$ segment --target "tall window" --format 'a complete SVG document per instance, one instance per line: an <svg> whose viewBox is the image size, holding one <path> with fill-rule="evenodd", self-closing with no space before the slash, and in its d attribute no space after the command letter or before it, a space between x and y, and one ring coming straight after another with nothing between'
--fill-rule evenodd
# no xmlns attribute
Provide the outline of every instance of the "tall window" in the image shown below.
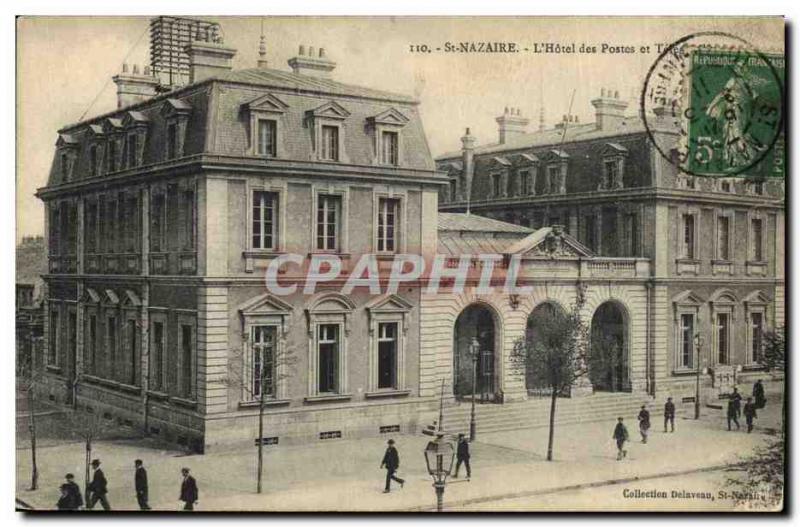
<svg viewBox="0 0 800 527"><path fill-rule="evenodd" d="M88 319L88 330L87 332L85 349L87 350L88 368L89 373L93 375L98 375L97 356L97 316L92 314Z"/></svg>
<svg viewBox="0 0 800 527"><path fill-rule="evenodd" d="M683 239L682 256L687 259L695 259L695 219L693 215L689 214L683 214Z"/></svg>
<svg viewBox="0 0 800 527"><path fill-rule="evenodd" d="M584 239L587 247L596 252L597 250L596 220L595 215L588 215L584 217L585 235Z"/></svg>
<svg viewBox="0 0 800 527"><path fill-rule="evenodd" d="M106 377L113 380L116 376L117 366L117 318L114 316L108 316L107 319L106 333L107 339L106 343L108 371Z"/></svg>
<svg viewBox="0 0 800 527"><path fill-rule="evenodd" d="M277 133L276 120L258 119L258 154L268 157L275 157L277 150Z"/></svg>
<svg viewBox="0 0 800 527"><path fill-rule="evenodd" d="M167 159L169 160L173 159L177 157L177 123L170 123L167 127Z"/></svg>
<svg viewBox="0 0 800 527"><path fill-rule="evenodd" d="M398 165L398 161L399 157L398 152L398 133L391 131L382 131L381 147L382 145L381 154L381 164Z"/></svg>
<svg viewBox="0 0 800 527"><path fill-rule="evenodd" d="M180 206L182 246L184 250L191 250L195 248L195 193L193 187L185 190L181 193L182 198Z"/></svg>
<svg viewBox="0 0 800 527"><path fill-rule="evenodd" d="M763 223L761 219L751 219L751 228L750 232L751 236L751 261L763 261Z"/></svg>
<svg viewBox="0 0 800 527"><path fill-rule="evenodd" d="M392 322L390 323L379 323L378 328L378 388L397 388L397 361L398 339L398 323Z"/></svg>
<svg viewBox="0 0 800 527"><path fill-rule="evenodd" d="M107 162L108 172L115 172L117 169L117 141L112 139L108 143Z"/></svg>
<svg viewBox="0 0 800 527"><path fill-rule="evenodd" d="M680 351L678 359L678 367L691 369L693 366L694 344L693 340L694 336L694 314L682 314L680 318L681 325L680 328Z"/></svg>
<svg viewBox="0 0 800 527"><path fill-rule="evenodd" d="M399 208L399 200L387 198L380 198L378 205L378 219L377 250L384 252L392 252L396 250L397 219Z"/></svg>
<svg viewBox="0 0 800 527"><path fill-rule="evenodd" d="M561 175L561 167L557 165L547 166L547 187L546 191L549 193L560 193L561 187L560 183Z"/></svg>
<svg viewBox="0 0 800 527"><path fill-rule="evenodd" d="M136 322L134 319L128 319L126 323L127 337L129 356L129 369L127 383L130 385L137 385L137 373L139 369L138 356L138 332Z"/></svg>
<svg viewBox="0 0 800 527"><path fill-rule="evenodd" d="M62 153L60 157L60 161L61 175L62 182L69 182L69 161L67 153Z"/></svg>
<svg viewBox="0 0 800 527"><path fill-rule="evenodd" d="M277 328L273 326L254 326L252 330L252 362L251 395L253 399L261 399L262 393L265 398L276 396L276 342Z"/></svg>
<svg viewBox="0 0 800 527"><path fill-rule="evenodd" d="M338 383L339 371L339 324L319 324L318 329L318 393L337 393L339 389Z"/></svg>
<svg viewBox="0 0 800 527"><path fill-rule="evenodd" d="M720 364L729 364L729 342L730 320L730 314L726 313L717 313L717 351L718 357L717 362Z"/></svg>
<svg viewBox="0 0 800 527"><path fill-rule="evenodd" d="M760 363L762 359L763 339L763 328L764 320L763 313L759 312L754 312L750 314L751 337L750 348L751 363Z"/></svg>
<svg viewBox="0 0 800 527"><path fill-rule="evenodd" d="M93 254L97 252L97 203L93 201L91 202L87 202L85 208L85 226L86 248L86 252L89 254Z"/></svg>
<svg viewBox="0 0 800 527"><path fill-rule="evenodd" d="M48 357L47 364L53 366L58 366L59 362L59 355L58 351L60 342L60 328L59 311L56 309L51 310Z"/></svg>
<svg viewBox="0 0 800 527"><path fill-rule="evenodd" d="M106 240L106 252L111 253L117 252L117 243L120 237L117 228L117 212L118 202L112 198L106 204L105 232Z"/></svg>
<svg viewBox="0 0 800 527"><path fill-rule="evenodd" d="M127 143L127 168L131 168L137 166L137 137L134 133L128 136Z"/></svg>
<svg viewBox="0 0 800 527"><path fill-rule="evenodd" d="M502 195L502 178L501 174L492 174L491 177L492 192L492 196L497 197Z"/></svg>
<svg viewBox="0 0 800 527"><path fill-rule="evenodd" d="M181 324L180 342L181 358L181 392L182 396L191 399L193 396L193 370L192 366L193 358L194 342L193 327L189 324Z"/></svg>
<svg viewBox="0 0 800 527"><path fill-rule="evenodd" d="M324 125L321 128L321 160L338 161L339 159L339 130L338 126Z"/></svg>
<svg viewBox="0 0 800 527"><path fill-rule="evenodd" d="M717 259L726 261L730 259L729 240L729 218L726 216L719 216L717 219Z"/></svg>
<svg viewBox="0 0 800 527"><path fill-rule="evenodd" d="M619 174L619 162L615 159L606 159L603 164L603 174L602 189L613 189Z"/></svg>
<svg viewBox="0 0 800 527"><path fill-rule="evenodd" d="M450 182L449 191L450 201L456 201L458 196L457 195L457 180L455 179L451 179Z"/></svg>
<svg viewBox="0 0 800 527"><path fill-rule="evenodd" d="M252 249L276 249L277 245L277 227L278 197L277 193L262 191L253 191L252 216Z"/></svg>
<svg viewBox="0 0 800 527"><path fill-rule="evenodd" d="M96 175L97 169L97 145L92 145L89 150L89 175L93 177Z"/></svg>
<svg viewBox="0 0 800 527"><path fill-rule="evenodd" d="M635 212L630 214L626 214L624 220L626 251L627 256L638 256L639 246L638 220Z"/></svg>
<svg viewBox="0 0 800 527"><path fill-rule="evenodd" d="M160 252L165 250L165 227L164 223L165 205L165 198L164 194L154 194L152 199L151 210L150 249L154 252Z"/></svg>
<svg viewBox="0 0 800 527"><path fill-rule="evenodd" d="M532 194L532 184L531 175L529 171L519 171L520 190L520 194L524 196Z"/></svg>
<svg viewBox="0 0 800 527"><path fill-rule="evenodd" d="M157 321L152 323L153 339L150 361L150 390L158 390L162 389L163 379L163 363L165 351L165 339L164 326L163 322Z"/></svg>
<svg viewBox="0 0 800 527"><path fill-rule="evenodd" d="M318 197L317 210L317 250L335 251L339 249L339 226L341 219L341 200L340 196L328 195L321 195Z"/></svg>

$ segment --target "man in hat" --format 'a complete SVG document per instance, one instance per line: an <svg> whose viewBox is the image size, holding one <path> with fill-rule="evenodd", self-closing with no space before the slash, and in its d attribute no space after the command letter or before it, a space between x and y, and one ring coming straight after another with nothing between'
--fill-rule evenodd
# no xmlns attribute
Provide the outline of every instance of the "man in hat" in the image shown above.
<svg viewBox="0 0 800 527"><path fill-rule="evenodd" d="M642 443L646 445L650 426L650 412L646 409L646 405L642 405L638 417L640 433L642 438Z"/></svg>
<svg viewBox="0 0 800 527"><path fill-rule="evenodd" d="M454 477L457 478L460 467L462 463L465 465L467 473L467 480L470 480L471 476L471 469L469 461L470 459L469 443L462 432L458 434L457 453L456 451L457 461Z"/></svg>
<svg viewBox="0 0 800 527"><path fill-rule="evenodd" d="M99 459L95 459L90 463L94 471L92 481L90 482L88 490L90 494L87 505L87 509L93 509L98 500L105 511L111 510L107 497L107 481L102 470L100 468L101 463Z"/></svg>
<svg viewBox="0 0 800 527"><path fill-rule="evenodd" d="M179 499L179 500L184 502L184 506L183 510L192 511L194 504L198 501L199 493L195 478L189 474L190 469L185 467L181 469L183 477Z"/></svg>
<svg viewBox="0 0 800 527"><path fill-rule="evenodd" d="M736 406L735 400L731 398L728 400L727 407L727 419L728 431L731 431L731 425L732 421L736 426L736 430L740 430L740 425L738 421L738 412Z"/></svg>
<svg viewBox="0 0 800 527"><path fill-rule="evenodd" d="M623 417L618 417L618 422L615 427L612 437L616 441L616 445L618 450L617 460L620 460L627 456L627 452L624 448L625 441L629 438L627 429L623 423Z"/></svg>
<svg viewBox="0 0 800 527"><path fill-rule="evenodd" d="M674 432L675 406L672 400L672 397L668 397L664 407L664 432L667 433L667 424L669 423L671 427L669 431Z"/></svg>
<svg viewBox="0 0 800 527"><path fill-rule="evenodd" d="M744 406L743 412L746 420L747 428L747 433L751 433L754 427L753 422L757 415L756 406L753 402L751 397L748 397Z"/></svg>
<svg viewBox="0 0 800 527"><path fill-rule="evenodd" d="M398 482L403 488L404 480L395 476L396 471L399 467L399 455L397 450L394 446L395 442L392 438L387 441L388 446L384 456L380 468L386 468L387 471L386 475L385 488L384 493L389 493L391 480Z"/></svg>
<svg viewBox="0 0 800 527"><path fill-rule="evenodd" d="M60 486L61 496L58 502L58 510L78 510L83 504L83 498L79 487L75 482L73 473L69 473L65 475L66 482Z"/></svg>
<svg viewBox="0 0 800 527"><path fill-rule="evenodd" d="M148 502L148 485L147 472L143 465L142 459L135 459L135 488L137 501L141 510L150 510Z"/></svg>
<svg viewBox="0 0 800 527"><path fill-rule="evenodd" d="M733 402L737 420L741 415L741 407L742 395L738 392L738 388L734 387L730 398Z"/></svg>

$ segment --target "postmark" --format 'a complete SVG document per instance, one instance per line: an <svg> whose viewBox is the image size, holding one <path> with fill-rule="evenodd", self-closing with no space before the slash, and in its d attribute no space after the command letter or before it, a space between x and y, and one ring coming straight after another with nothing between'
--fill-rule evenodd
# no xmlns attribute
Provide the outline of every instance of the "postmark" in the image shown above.
<svg viewBox="0 0 800 527"><path fill-rule="evenodd" d="M742 38L723 32L706 32L687 35L667 47L649 69L640 97L641 115L649 137L661 155L686 174L701 176L741 176L759 180L784 177L784 59L782 55L761 52Z"/></svg>

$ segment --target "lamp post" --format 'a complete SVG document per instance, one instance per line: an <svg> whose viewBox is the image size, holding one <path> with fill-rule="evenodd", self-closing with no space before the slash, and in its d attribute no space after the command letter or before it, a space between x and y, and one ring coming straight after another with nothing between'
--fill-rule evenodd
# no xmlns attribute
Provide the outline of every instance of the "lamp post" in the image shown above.
<svg viewBox="0 0 800 527"><path fill-rule="evenodd" d="M702 349L704 342L704 338L699 334L695 334L695 342L697 349L697 358L696 379L695 402L695 412L694 419L698 420L700 416L700 378L702 370Z"/></svg>
<svg viewBox="0 0 800 527"><path fill-rule="evenodd" d="M424 452L428 472L432 477L437 499L437 512L442 512L443 508L443 497L446 483L446 479L450 474L455 454L455 450L452 444L444 440L444 434L438 433L436 439L428 443Z"/></svg>
<svg viewBox="0 0 800 527"><path fill-rule="evenodd" d="M477 338L473 336L470 346L470 353L473 363L473 371L472 394L471 405L470 424L470 428L469 432L470 442L474 441L476 437L476 405L475 401L476 395L477 375L478 359L480 355L480 345Z"/></svg>

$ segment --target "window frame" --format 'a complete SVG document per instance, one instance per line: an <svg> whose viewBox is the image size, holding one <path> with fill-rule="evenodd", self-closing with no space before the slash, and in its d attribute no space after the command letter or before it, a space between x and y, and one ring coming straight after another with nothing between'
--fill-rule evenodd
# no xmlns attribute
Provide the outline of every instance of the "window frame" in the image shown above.
<svg viewBox="0 0 800 527"><path fill-rule="evenodd" d="M325 187L319 187L313 188L313 194L311 216L312 237L310 253L339 254L347 254L349 245L348 242L349 189L345 188ZM318 206L321 198L327 196L338 197L340 205L336 247L332 249L319 249L318 242L319 227L318 220Z"/></svg>
<svg viewBox="0 0 800 527"><path fill-rule="evenodd" d="M406 210L407 196L404 192L400 193L390 192L374 192L373 195L373 246L373 251L378 254L396 254L405 252L406 248L405 229L407 219L406 214ZM379 218L381 211L381 203L386 200L391 200L395 202L394 248L392 250L380 249L380 231Z"/></svg>
<svg viewBox="0 0 800 527"><path fill-rule="evenodd" d="M368 376L367 397L380 397L386 395L405 395L410 393L406 384L406 352L411 310L414 306L398 295L391 294L378 298L367 304L369 344L368 351ZM382 324L396 324L395 373L395 387L380 387L380 328Z"/></svg>
<svg viewBox="0 0 800 527"><path fill-rule="evenodd" d="M400 137L401 135L399 130L394 130L386 129L386 127L382 127L376 132L380 134L380 164L386 166L400 166ZM390 151L389 159L387 159L386 154L387 154L386 149L387 148L386 141L387 137L394 137L394 143L393 158Z"/></svg>
<svg viewBox="0 0 800 527"><path fill-rule="evenodd" d="M715 260L727 263L734 261L733 254L734 245L733 243L734 239L733 234L735 231L735 214L731 211L723 211L714 215L714 250ZM721 219L727 220L727 254L725 258L721 253L720 233Z"/></svg>
<svg viewBox="0 0 800 527"><path fill-rule="evenodd" d="M195 313L179 313L176 318L177 342L177 364L178 370L177 381L178 387L177 391L179 398L190 401L195 401L197 397L197 365L198 345L197 318ZM188 388L188 394L185 390L187 380L185 376L186 372L186 366L185 362L183 332L185 326L190 328L190 338L191 346L188 369L189 373Z"/></svg>
<svg viewBox="0 0 800 527"><path fill-rule="evenodd" d="M169 353L169 319L167 310L163 308L151 308L149 310L149 326L148 367L148 380L147 387L148 391L165 395L168 391L167 380L167 357ZM161 350L160 357L156 357L156 324L160 324L162 328ZM156 378L159 382L153 382Z"/></svg>
<svg viewBox="0 0 800 527"><path fill-rule="evenodd" d="M319 134L320 138L319 159L326 162L341 162L341 157L340 153L341 149L341 127L338 123L320 123L320 129ZM326 131L331 133L335 137L331 137L330 145L326 137Z"/></svg>
<svg viewBox="0 0 800 527"><path fill-rule="evenodd" d="M317 400L339 400L351 398L348 392L348 344L350 333L350 326L352 314L356 307L350 298L339 293L322 293L310 302L306 312L309 350L308 365L308 395L305 401L310 402ZM338 369L336 393L319 391L319 326L334 325L338 326L339 345L337 351L337 363Z"/></svg>

